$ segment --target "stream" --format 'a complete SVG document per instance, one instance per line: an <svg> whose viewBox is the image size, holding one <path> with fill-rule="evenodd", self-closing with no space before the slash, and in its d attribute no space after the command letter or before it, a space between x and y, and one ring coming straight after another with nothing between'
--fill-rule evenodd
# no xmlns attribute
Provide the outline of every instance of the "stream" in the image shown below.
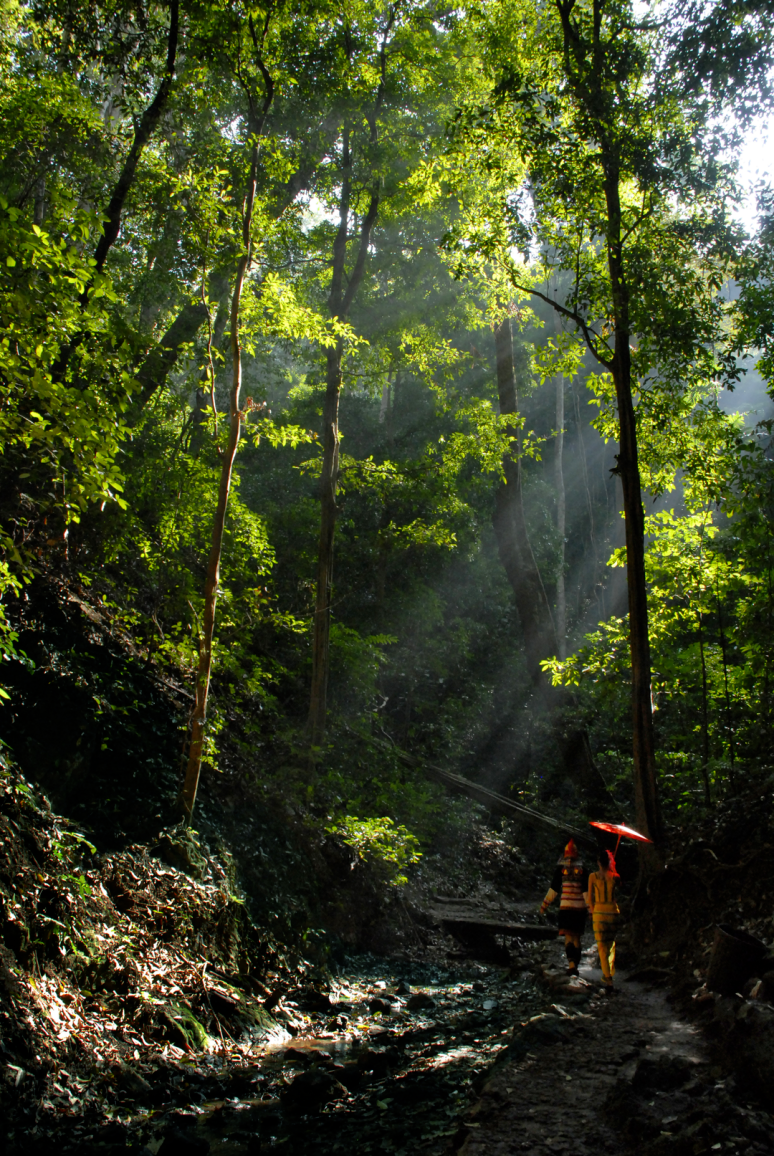
<svg viewBox="0 0 774 1156"><path fill-rule="evenodd" d="M361 1154L458 1156L600 1156L700 1156L717 1152L771 1156L772 1116L750 1097L744 1083L723 1068L700 1029L680 1015L665 993L641 978L650 970L618 974L614 999L602 993L595 946L586 945L578 979L568 978L561 944L555 940L511 944L508 967L428 955L412 961L369 956L349 957L323 990L303 982L278 1001L269 1038L247 1038L229 1049L158 1056L143 1063L98 1065L82 1083L79 1110L38 1105L33 1127L17 1137L13 1152L29 1156L120 1156L224 1156ZM718 997L718 1014L753 1015L743 997ZM75 1077L62 1070L53 1086L63 1102L76 1087Z"/></svg>
<svg viewBox="0 0 774 1156"><path fill-rule="evenodd" d="M396 963L372 956L351 957L334 980L327 999L309 992L307 997L286 1001L282 1010L293 1038L269 1044L253 1065L240 1072L220 1067L217 1056L191 1067L190 1076L169 1089L179 1106L151 1114L139 1129L150 1153L173 1151L165 1134L175 1134L175 1153L222 1153L336 1153L442 1154L462 1127L462 1119L479 1094L487 1072L505 1048L514 1023L535 1014L551 1000L534 982L534 960L517 949L510 968L493 968L469 960L447 968L424 963Z"/></svg>

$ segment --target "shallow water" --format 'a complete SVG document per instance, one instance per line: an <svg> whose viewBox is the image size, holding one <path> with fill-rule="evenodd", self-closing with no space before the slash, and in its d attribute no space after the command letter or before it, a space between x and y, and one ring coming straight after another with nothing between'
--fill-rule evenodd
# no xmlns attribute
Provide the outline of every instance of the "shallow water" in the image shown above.
<svg viewBox="0 0 774 1156"><path fill-rule="evenodd" d="M514 968L493 968L465 961L448 970L420 964L395 966L373 956L351 958L333 986L330 1010L309 1016L297 1035L285 1043L270 1043L256 1059L249 1086L237 1097L208 1099L191 1108L196 1114L195 1131L210 1142L212 1154L278 1151L284 1153L382 1153L399 1156L415 1153L441 1154L461 1128L462 1118L477 1095L491 1065L503 1050L514 1023L542 1008L547 1002L527 971L527 956ZM392 1000L390 1012L373 1012L367 1004L375 998ZM431 998L432 1005L414 1009L406 1006L420 992ZM347 1023L338 1031L326 1030L326 1021L345 1014ZM402 984L412 990L396 996ZM331 1095L326 1097L325 1084L330 1080Z"/></svg>

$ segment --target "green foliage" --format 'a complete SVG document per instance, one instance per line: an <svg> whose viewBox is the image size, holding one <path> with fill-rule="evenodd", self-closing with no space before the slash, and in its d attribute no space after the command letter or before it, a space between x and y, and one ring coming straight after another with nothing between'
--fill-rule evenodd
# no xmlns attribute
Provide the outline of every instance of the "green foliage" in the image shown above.
<svg viewBox="0 0 774 1156"><path fill-rule="evenodd" d="M385 874L390 886L397 887L407 883L406 869L420 861L421 855L418 841L403 825L396 825L390 817L363 819L347 815L336 824L326 829L328 834L339 836L344 843L355 851L358 859L377 864Z"/></svg>
<svg viewBox="0 0 774 1156"><path fill-rule="evenodd" d="M640 21L623 0L605 9L605 109L589 119L578 87L593 66L591 5L573 5L578 58L564 61L559 6L500 0L444 13L433 6L325 4L272 7L262 52L275 92L260 144L252 257L239 318L245 418L224 534L206 760L238 792L267 785L397 881L447 818L439 792L398 760L392 743L500 786L556 800L566 788L545 724L535 719L519 624L490 527L505 454L520 456L526 526L550 602L563 548L567 573L570 657L545 663L554 680L573 687L600 766L626 806L629 658L612 453L619 421L609 368L614 340L602 145L618 157L641 475L650 497L675 496L649 520L647 567L661 768L670 803L682 810L770 765L774 639L771 485L767 426L752 434L722 411L719 394L754 348L761 373L772 382L771 193L761 193L761 230L747 245L729 217L735 177L716 147L708 111L732 99L728 73L688 69L694 34L673 14L664 29ZM93 254L139 122L163 75L168 8L150 5L140 22L112 6L71 6L2 4L0 8L0 640L5 723L21 748L52 701L66 705L58 752L38 752L40 772L65 785L87 758L73 806L83 807L86 780L98 785L117 831L137 762L149 823L175 780L185 717L151 694L143 670L190 694L198 657L202 592L225 435L233 337L229 313L251 149L250 94L263 90L246 13L225 2L186 10L185 43L166 113L141 151L104 272L96 275ZM343 378L333 608L330 736L310 768L304 738L319 520L320 439L326 351L341 344ZM361 285L346 324L329 316L330 261L346 164L352 181L349 232L355 238L374 187L381 197ZM92 601L127 651L119 653L47 621L39 586L46 577ZM508 312L516 332L519 415L499 416L492 327ZM749 90L769 43L756 16L748 71L736 35L718 9L711 40ZM556 374L572 383L565 426L567 532L561 542L553 464ZM113 791L105 768L123 749L128 787ZM557 326L540 294L568 310ZM741 288L736 303L722 290L732 276Z"/></svg>

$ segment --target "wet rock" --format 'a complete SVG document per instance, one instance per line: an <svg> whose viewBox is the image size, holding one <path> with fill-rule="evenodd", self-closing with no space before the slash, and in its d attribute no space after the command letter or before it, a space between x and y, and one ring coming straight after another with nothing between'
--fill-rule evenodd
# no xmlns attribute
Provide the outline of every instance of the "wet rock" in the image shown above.
<svg viewBox="0 0 774 1156"><path fill-rule="evenodd" d="M392 1006L388 999L379 997L377 997L370 1000L368 1005L369 1009L372 1013L390 1013L392 1009Z"/></svg>
<svg viewBox="0 0 774 1156"><path fill-rule="evenodd" d="M185 1050L203 1050L207 1048L210 1042L209 1035L190 1009L183 1004L172 1003L160 1010L159 1018L162 1022L162 1028L164 1035L169 1041Z"/></svg>
<svg viewBox="0 0 774 1156"><path fill-rule="evenodd" d="M283 1061L288 1063L308 1065L311 1061L309 1054L299 1049L292 1047L288 1047L283 1053Z"/></svg>
<svg viewBox="0 0 774 1156"><path fill-rule="evenodd" d="M383 1076L402 1062L402 1057L397 1048L392 1046L385 1048L366 1049L358 1058L358 1066L364 1071L371 1071L377 1076Z"/></svg>
<svg viewBox="0 0 774 1156"><path fill-rule="evenodd" d="M312 987L305 987L293 993L293 1001L298 1008L306 1012L320 1012L329 1011L332 1006L331 1001L328 995Z"/></svg>
<svg viewBox="0 0 774 1156"><path fill-rule="evenodd" d="M349 1016L342 1014L340 1014L326 1022L326 1031L332 1032L335 1031L345 1031L349 1021Z"/></svg>
<svg viewBox="0 0 774 1156"><path fill-rule="evenodd" d="M158 1150L158 1156L207 1156L210 1150L210 1145L208 1141L189 1132L176 1127L169 1130Z"/></svg>
<svg viewBox="0 0 774 1156"><path fill-rule="evenodd" d="M342 1064L338 1063L333 1065L331 1069L331 1073L350 1093L356 1091L362 1084L364 1074L357 1061L351 1061Z"/></svg>
<svg viewBox="0 0 774 1156"><path fill-rule="evenodd" d="M410 995L411 993L411 989L409 985L402 980L395 989L395 994L399 996Z"/></svg>
<svg viewBox="0 0 774 1156"><path fill-rule="evenodd" d="M298 1075L283 1093L283 1098L298 1111L312 1111L329 1102L347 1095L347 1088L328 1072L318 1068L313 1068Z"/></svg>
<svg viewBox="0 0 774 1156"><path fill-rule="evenodd" d="M407 999L405 1006L407 1010L412 1011L425 1009L429 1009L435 1007L435 1000L428 994L424 992L416 992Z"/></svg>

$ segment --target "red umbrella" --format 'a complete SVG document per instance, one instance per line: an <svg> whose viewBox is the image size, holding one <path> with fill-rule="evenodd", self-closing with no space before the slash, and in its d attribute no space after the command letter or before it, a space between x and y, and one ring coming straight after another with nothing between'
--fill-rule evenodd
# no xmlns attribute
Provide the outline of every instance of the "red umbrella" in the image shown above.
<svg viewBox="0 0 774 1156"><path fill-rule="evenodd" d="M602 821L590 821L590 825L599 829L607 831L618 835L618 840L616 844L615 854L617 854L622 836L647 843L651 843L653 841L636 830L623 824L619 824Z"/></svg>

